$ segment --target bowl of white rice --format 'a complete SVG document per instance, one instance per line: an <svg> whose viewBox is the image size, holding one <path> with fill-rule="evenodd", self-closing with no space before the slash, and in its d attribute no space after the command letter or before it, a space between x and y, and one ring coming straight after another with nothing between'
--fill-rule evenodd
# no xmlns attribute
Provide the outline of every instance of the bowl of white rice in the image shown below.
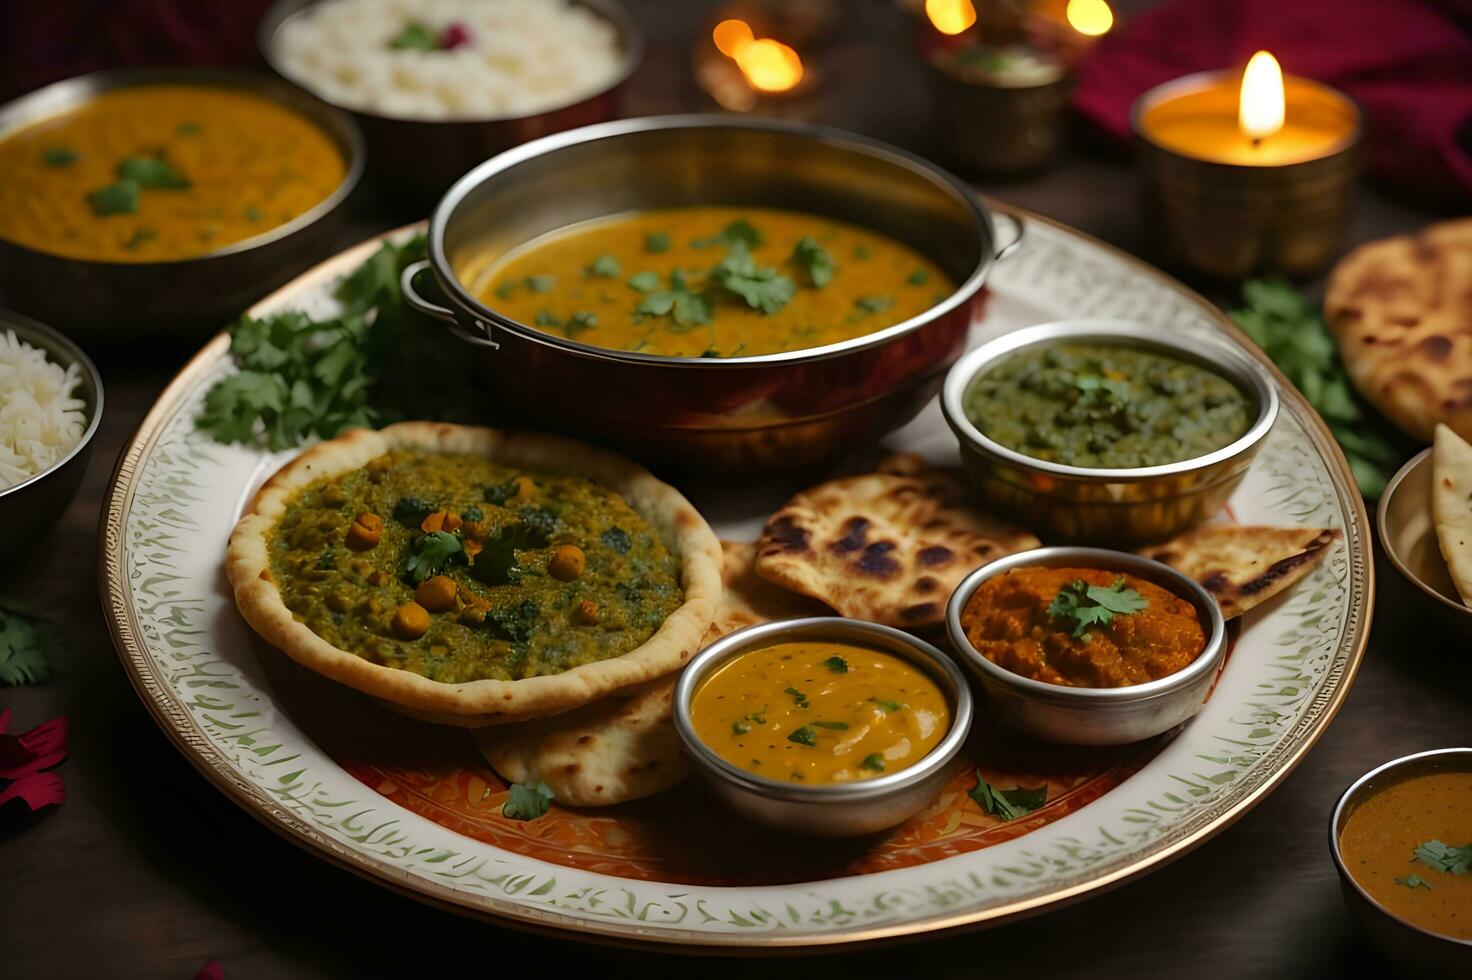
<svg viewBox="0 0 1472 980"><path fill-rule="evenodd" d="M83 476L103 407L103 388L97 369L83 351L60 333L26 317L0 309L0 563L13 558L47 532L71 503Z"/></svg>
<svg viewBox="0 0 1472 980"><path fill-rule="evenodd" d="M280 74L328 103L354 113L369 143L369 174L383 184L417 200L435 198L468 169L510 147L545 135L618 117L622 87L642 59L643 37L618 0L279 0L261 22L259 41L265 60Z"/></svg>

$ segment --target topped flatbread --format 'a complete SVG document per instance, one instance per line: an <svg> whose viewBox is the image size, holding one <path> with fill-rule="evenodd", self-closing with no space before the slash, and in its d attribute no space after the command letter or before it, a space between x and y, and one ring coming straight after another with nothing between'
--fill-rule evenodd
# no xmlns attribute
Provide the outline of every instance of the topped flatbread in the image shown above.
<svg viewBox="0 0 1472 980"><path fill-rule="evenodd" d="M413 421L375 431L355 430L302 452L267 482L230 537L226 568L241 614L261 636L310 669L376 697L412 717L473 728L567 711L676 671L696 650L710 625L721 593L719 542L699 514L678 492L624 458L564 438Z"/></svg>
<svg viewBox="0 0 1472 980"><path fill-rule="evenodd" d="M1170 540L1141 550L1137 553L1170 566L1199 582L1218 602L1226 619L1237 617L1298 582L1329 553L1330 547L1341 533L1335 528L1289 528L1228 524L1206 524L1186 532Z"/></svg>
<svg viewBox="0 0 1472 980"><path fill-rule="evenodd" d="M1457 589L1465 604L1472 606L1472 446L1445 425L1438 425L1435 431L1433 457L1432 511L1439 547Z"/></svg>
<svg viewBox="0 0 1472 980"><path fill-rule="evenodd" d="M906 628L930 627L942 623L948 597L966 574L995 558L1039 546L1038 538L973 507L959 471L931 467L917 456L905 455L888 459L877 472L832 480L797 494L768 520L757 545L756 572L765 580L821 601L845 616Z"/></svg>
<svg viewBox="0 0 1472 980"><path fill-rule="evenodd" d="M1356 388L1398 426L1419 439L1429 441L1438 422L1446 424L1465 438L1472 438L1472 335L1467 328L1472 322L1472 218L1436 223L1413 235L1394 236L1365 244L1349 254L1334 268L1325 297L1325 320L1337 339L1348 372Z"/></svg>

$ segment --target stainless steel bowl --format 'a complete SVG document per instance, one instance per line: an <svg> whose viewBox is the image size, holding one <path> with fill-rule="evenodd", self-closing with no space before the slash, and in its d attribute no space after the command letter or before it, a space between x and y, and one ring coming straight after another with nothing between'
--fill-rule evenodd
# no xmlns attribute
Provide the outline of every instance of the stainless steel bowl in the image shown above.
<svg viewBox="0 0 1472 980"><path fill-rule="evenodd" d="M436 208L429 229L430 260L405 270L405 294L412 306L446 320L479 360L486 387L533 424L570 431L651 459L694 467L749 472L814 463L858 443L868 443L911 418L935 394L945 370L963 351L977 295L993 260L1017 242L998 250L990 211L956 178L913 155L878 142L825 127L758 119L699 115L630 120L560 134L511 150L473 170L455 185ZM473 295L474 274L519 244L572 223L633 210L703 204L789 208L849 221L892 235L930 257L961 285L945 300L916 317L867 335L816 348L746 358L679 358L606 349L549 335L488 308ZM428 265L450 305L433 304L417 293L414 277Z"/></svg>
<svg viewBox="0 0 1472 980"><path fill-rule="evenodd" d="M104 400L102 379L95 365L77 345L55 330L27 317L0 309L0 334L12 330L19 339L46 352L48 359L64 368L77 364L81 382L78 396L84 401L88 422L76 446L52 467L18 484L0 490L0 565L18 559L50 530L74 498L91 454L91 444L102 417Z"/></svg>
<svg viewBox="0 0 1472 980"><path fill-rule="evenodd" d="M1279 399L1271 378L1251 355L1224 340L1184 335L1166 328L1109 320L1076 320L1036 326L1008 333L971 351L953 366L945 381L941 402L944 416L959 441L963 465L985 502L1048 539L1085 543L1131 543L1161 540L1197 524L1219 511L1246 472L1278 415ZM1006 447L986 436L964 412L965 395L973 380L1000 361L1028 348L1066 342L1103 343L1150 349L1201 365L1231 380L1255 403L1256 417L1246 433L1219 451L1177 463L1126 469L1088 468L1041 460Z"/></svg>
<svg viewBox="0 0 1472 980"><path fill-rule="evenodd" d="M1467 638L1472 639L1472 609L1463 602L1441 553L1431 510L1433 471L1432 449L1427 448L1408 461L1387 484L1378 504L1376 526L1381 545L1394 568L1426 597L1425 604L1432 614Z"/></svg>
<svg viewBox="0 0 1472 980"><path fill-rule="evenodd" d="M955 760L967 737L972 718L972 697L963 675L954 662L934 646L891 627L840 617L814 617L756 625L734 632L701 651L686 665L674 692L674 726L694 766L724 801L748 819L785 831L819 837L855 837L877 832L902 823L935 801L953 772ZM766 779L728 763L702 742L694 731L690 710L692 698L706 677L738 654L778 643L804 640L852 643L897 655L923 669L946 693L951 714L951 729L929 754L909 768L870 779L832 785L812 786Z"/></svg>
<svg viewBox="0 0 1472 980"><path fill-rule="evenodd" d="M9 305L44 320L64 325L70 333L108 343L134 342L142 336L216 330L259 298L319 260L335 239L347 212L343 205L360 178L365 157L361 135L350 117L265 74L188 68L149 68L99 72L66 80L36 90L0 108L0 140L14 130L81 105L106 92L147 85L182 85L239 89L277 102L307 118L333 140L343 155L347 168L343 181L333 193L294 220L196 258L157 262L129 263L78 259L36 250L0 239L0 295Z"/></svg>
<svg viewBox="0 0 1472 980"><path fill-rule="evenodd" d="M1413 975L1423 977L1466 977L1472 974L1472 940L1455 939L1422 929L1388 910L1365 891L1345 865L1340 846L1340 838L1350 817L1360 805L1381 790L1407 779L1436 772L1472 772L1472 748L1463 747L1425 751L1390 761L1361 776L1342 795L1334 808L1329 825L1330 847L1347 907L1360 933L1394 965L1414 971Z"/></svg>
<svg viewBox="0 0 1472 980"><path fill-rule="evenodd" d="M610 22L620 37L624 60L619 74L608 87L569 103L521 117L469 117L432 120L390 116L343 104L339 107L353 115L365 133L369 149L369 177L404 198L421 202L432 202L472 167L509 148L557 132L618 118L626 83L642 61L645 46L642 32L622 5L614 0L574 0ZM258 46L266 62L280 75L310 90L309 84L290 75L277 57L275 37L286 22L307 12L318 0L280 0L267 11L258 28Z"/></svg>
<svg viewBox="0 0 1472 980"><path fill-rule="evenodd" d="M1050 547L1014 554L989 563L967 576L953 592L947 608L946 623L948 636L986 692L989 707L1002 724L1050 742L1083 745L1113 745L1133 743L1165 732L1189 720L1202 708L1226 651L1225 622L1217 602L1194 580L1163 564L1130 553L1083 547ZM1207 637L1204 649L1192 663L1176 673L1147 683L1113 688L1090 688L1056 685L1024 677L990 661L972 646L961 623L961 613L977 588L985 582L1019 567L1089 567L1130 574L1158 585L1190 602L1195 608Z"/></svg>

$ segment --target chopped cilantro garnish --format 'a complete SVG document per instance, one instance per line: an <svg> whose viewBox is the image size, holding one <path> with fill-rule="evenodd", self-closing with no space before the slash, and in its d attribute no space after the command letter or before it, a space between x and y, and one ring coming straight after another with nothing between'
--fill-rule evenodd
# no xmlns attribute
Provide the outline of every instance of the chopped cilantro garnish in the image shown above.
<svg viewBox="0 0 1472 980"><path fill-rule="evenodd" d="M524 281L526 288L535 293L545 293L550 291L555 285L555 277L548 275L535 275L526 278Z"/></svg>
<svg viewBox="0 0 1472 980"><path fill-rule="evenodd" d="M422 22L417 20L410 20L400 33L390 40L389 45L392 49L404 50L433 51L439 49L439 40L438 35Z"/></svg>
<svg viewBox="0 0 1472 980"><path fill-rule="evenodd" d="M575 338L579 333L597 326L597 317L594 313L584 310L575 311L564 325L564 331L569 338Z"/></svg>
<svg viewBox="0 0 1472 980"><path fill-rule="evenodd" d="M886 295L866 295L858 298L854 301L854 305L865 314L873 314L882 312L893 306L895 302L894 297Z"/></svg>
<svg viewBox="0 0 1472 980"><path fill-rule="evenodd" d="M795 743L806 746L815 746L817 743L817 734L815 728L811 725L803 725L795 730L787 736L788 740Z"/></svg>
<svg viewBox="0 0 1472 980"><path fill-rule="evenodd" d="M833 673L838 674L848 673L849 668L847 661L840 657L836 656L832 656L823 661L823 666Z"/></svg>
<svg viewBox="0 0 1472 980"><path fill-rule="evenodd" d="M749 248L758 248L764 243L764 237L758 229L745 219L738 219L726 225L717 235L696 239L691 242L692 247L703 248L717 245L738 246Z"/></svg>
<svg viewBox="0 0 1472 980"><path fill-rule="evenodd" d="M405 568L407 577L416 584L441 573L453 562L465 563L467 559L461 538L450 532L436 531L424 535L412 544Z"/></svg>
<svg viewBox="0 0 1472 980"><path fill-rule="evenodd" d="M772 267L758 266L745 246L733 246L722 261L712 270L711 280L719 286L741 298L751 307L769 315L780 311L794 295L795 287L791 279L781 275Z"/></svg>
<svg viewBox="0 0 1472 980"><path fill-rule="evenodd" d="M864 758L859 765L861 769L879 772L885 771L885 764L883 756L879 753L872 753Z"/></svg>
<svg viewBox="0 0 1472 980"><path fill-rule="evenodd" d="M123 160L116 169L119 178L135 180L141 187L152 189L177 190L186 189L192 185L189 179L160 157L148 156L132 156Z"/></svg>
<svg viewBox="0 0 1472 980"><path fill-rule="evenodd" d="M79 160L81 156L69 147L60 146L46 149L41 153L42 161L46 166L55 168L67 166Z"/></svg>
<svg viewBox="0 0 1472 980"><path fill-rule="evenodd" d="M929 273L923 269L918 269L912 272L906 281L908 284L918 286L926 284L929 280Z"/></svg>
<svg viewBox="0 0 1472 980"><path fill-rule="evenodd" d="M1127 615L1143 610L1148 606L1147 600L1136 591L1126 585L1124 577L1120 576L1109 586L1095 586L1080 578L1064 586L1048 607L1048 616L1064 628L1070 630L1073 638L1082 638L1091 626L1108 626L1116 614Z"/></svg>
<svg viewBox="0 0 1472 980"><path fill-rule="evenodd" d="M872 254L871 249L865 244L861 243L855 245L851 251L855 259L866 260L870 258Z"/></svg>
<svg viewBox="0 0 1472 980"><path fill-rule="evenodd" d="M648 232L644 238L644 250L648 253L656 254L666 252L671 247L671 239L668 233L662 232Z"/></svg>
<svg viewBox="0 0 1472 980"><path fill-rule="evenodd" d="M247 205L243 210L243 215L246 220L253 223L258 221L262 218L263 214L260 208L254 205Z"/></svg>
<svg viewBox="0 0 1472 980"><path fill-rule="evenodd" d="M201 132L201 128L200 124L192 122L186 122L179 125L176 129L176 135L183 137L191 137L197 135Z"/></svg>
<svg viewBox="0 0 1472 980"><path fill-rule="evenodd" d="M87 199L94 214L100 216L137 213L140 199L140 184L135 180L126 178L88 194Z"/></svg>
<svg viewBox="0 0 1472 980"><path fill-rule="evenodd" d="M805 693L793 687L787 687L784 692L793 698L795 706L799 708L808 708L810 705L807 697Z"/></svg>
<svg viewBox="0 0 1472 980"><path fill-rule="evenodd" d="M1465 875L1472 871L1472 844L1457 847L1449 846L1438 840L1431 840L1416 846L1414 853L1414 859L1434 869L1455 875Z"/></svg>
<svg viewBox="0 0 1472 980"><path fill-rule="evenodd" d="M502 807L502 815L509 819L521 821L536 819L547 812L554 798L553 791L544 783L528 784L513 783L509 788L509 794Z"/></svg>
<svg viewBox="0 0 1472 980"><path fill-rule="evenodd" d="M733 723L732 728L734 734L740 735L749 734L752 724L761 725L767 724L764 712L749 713Z"/></svg>
<svg viewBox="0 0 1472 980"><path fill-rule="evenodd" d="M887 713L892 713L900 710L905 706L901 703L896 701L883 699L876 697L870 697L867 700L879 707Z"/></svg>
<svg viewBox="0 0 1472 980"><path fill-rule="evenodd" d="M832 280L836 267L832 256L816 240L809 236L804 236L795 244L792 256L793 263L805 271L814 287L824 287Z"/></svg>
<svg viewBox="0 0 1472 980"><path fill-rule="evenodd" d="M535 324L539 326L548 327L554 327L561 326L562 321L548 310L544 309L535 314Z"/></svg>
<svg viewBox="0 0 1472 980"><path fill-rule="evenodd" d="M131 250L136 250L148 241L155 239L158 236L155 230L147 228L140 228L135 230L133 234L124 245L124 248Z"/></svg>
<svg viewBox="0 0 1472 980"><path fill-rule="evenodd" d="M1016 819L1042 806L1047 800L1047 787L1003 789L992 788L977 769L977 785L967 793L985 813L1006 820Z"/></svg>
<svg viewBox="0 0 1472 980"><path fill-rule="evenodd" d="M661 283L661 278L657 272L646 270L629 277L626 281L631 288L643 293L649 293L659 290Z"/></svg>
<svg viewBox="0 0 1472 980"><path fill-rule="evenodd" d="M621 264L611 255L604 254L598 256L590 265L585 268L585 275L590 277L611 278L616 278L621 275Z"/></svg>
<svg viewBox="0 0 1472 980"><path fill-rule="evenodd" d="M841 731L848 730L850 726L846 722L826 721L815 721L811 724L828 730Z"/></svg>
<svg viewBox="0 0 1472 980"><path fill-rule="evenodd" d="M1431 891L1433 887L1418 875L1413 873L1407 876L1394 878L1395 884L1411 888L1422 888Z"/></svg>

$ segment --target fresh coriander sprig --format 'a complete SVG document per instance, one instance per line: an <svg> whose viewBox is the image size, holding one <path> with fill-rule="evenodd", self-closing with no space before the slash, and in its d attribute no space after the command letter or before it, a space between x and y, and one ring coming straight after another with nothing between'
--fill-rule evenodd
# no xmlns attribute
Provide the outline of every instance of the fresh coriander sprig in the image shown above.
<svg viewBox="0 0 1472 980"><path fill-rule="evenodd" d="M1415 847L1414 856L1416 860L1436 870L1455 875L1463 875L1472 873L1472 844L1457 847L1447 845L1439 840L1430 840Z"/></svg>
<svg viewBox="0 0 1472 980"><path fill-rule="evenodd" d="M1092 585L1081 578L1064 585L1047 609L1048 616L1062 627L1070 630L1074 638L1083 638L1091 626L1108 626L1116 615L1127 615L1146 609L1149 603L1141 594L1126 585L1124 577L1120 576L1109 586Z"/></svg>
<svg viewBox="0 0 1472 980"><path fill-rule="evenodd" d="M1047 787L1000 789L991 786L977 769L976 773L977 785L967 793L985 813L1006 820L1016 819L1044 805L1047 799Z"/></svg>
<svg viewBox="0 0 1472 980"><path fill-rule="evenodd" d="M545 814L555 798L552 790L544 783L527 784L513 783L509 788L509 794L502 806L502 815L509 819L523 821L535 819Z"/></svg>

